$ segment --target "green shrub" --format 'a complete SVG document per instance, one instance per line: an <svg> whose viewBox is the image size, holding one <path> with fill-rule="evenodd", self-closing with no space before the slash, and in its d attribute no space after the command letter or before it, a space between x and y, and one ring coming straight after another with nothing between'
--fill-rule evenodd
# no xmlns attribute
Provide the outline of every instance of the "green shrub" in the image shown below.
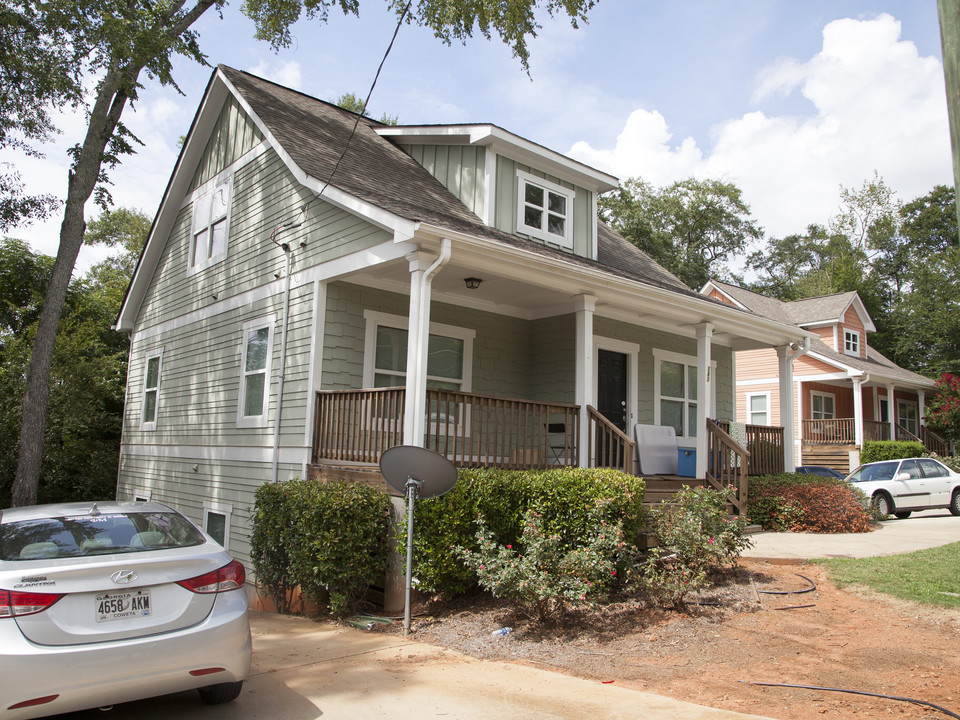
<svg viewBox="0 0 960 720"><path fill-rule="evenodd" d="M651 510L651 531L659 541L659 552L650 555L640 567L638 580L641 588L657 603L669 607L682 607L686 593L698 590L706 584L708 570L735 564L741 552L753 543L745 533L746 519L742 517L729 517L727 505L734 491L730 489L721 492L709 488L684 486L675 496L671 503L664 503Z"/></svg>
<svg viewBox="0 0 960 720"><path fill-rule="evenodd" d="M926 450L922 443L914 441L873 441L864 443L860 455L860 463L867 463L879 461L895 460L905 458L921 457L926 454Z"/></svg>
<svg viewBox="0 0 960 720"><path fill-rule="evenodd" d="M785 473L779 475L750 478L748 497L748 517L768 530L800 532L835 533L869 532L871 517L861 493L841 479L794 473Z"/></svg>
<svg viewBox="0 0 960 720"><path fill-rule="evenodd" d="M605 500L597 503L593 512L590 534L583 538L580 547L566 548L560 534L544 532L542 514L530 509L524 514L522 535L517 545L502 545L494 541L482 517L478 518L477 551L459 547L454 551L477 576L480 585L495 597L505 598L529 614L541 619L551 615L564 613L572 606L591 606L606 599L610 589L616 580L617 570L627 546L622 537L622 522L608 524L605 519Z"/></svg>
<svg viewBox="0 0 960 720"><path fill-rule="evenodd" d="M328 603L332 612L341 613L348 611L362 596L371 584L380 583L385 576L389 548L388 529L390 502L388 496L370 487L354 483L323 483L295 480L281 485L263 486L257 491L252 540L252 558L258 579L274 601L285 606L287 590L298 585L304 597L318 604Z"/></svg>
<svg viewBox="0 0 960 720"><path fill-rule="evenodd" d="M448 596L464 591L478 584L477 575L453 549L459 547L474 552L479 551L477 517L483 517L488 540L501 546L520 546L524 529L524 516L530 509L539 512L542 533L559 536L558 553L580 548L597 533L596 501L609 500L603 507L601 520L611 525L621 524L624 538L629 545L636 546L643 523L643 500L645 488L642 478L608 469L563 468L548 470L489 469L460 469L455 489L441 497L417 502L415 510L414 570L420 590ZM405 527L397 532L405 538Z"/></svg>

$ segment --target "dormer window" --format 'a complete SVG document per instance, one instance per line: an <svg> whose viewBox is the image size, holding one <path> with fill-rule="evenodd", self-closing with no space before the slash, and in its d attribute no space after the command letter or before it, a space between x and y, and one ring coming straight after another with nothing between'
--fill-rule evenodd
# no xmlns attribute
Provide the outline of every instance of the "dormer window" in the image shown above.
<svg viewBox="0 0 960 720"><path fill-rule="evenodd" d="M518 170L518 213L517 226L518 232L527 234L540 240L573 249L572 220L574 194L572 190Z"/></svg>
<svg viewBox="0 0 960 720"><path fill-rule="evenodd" d="M860 337L858 332L850 330L844 330L844 354L860 357Z"/></svg>

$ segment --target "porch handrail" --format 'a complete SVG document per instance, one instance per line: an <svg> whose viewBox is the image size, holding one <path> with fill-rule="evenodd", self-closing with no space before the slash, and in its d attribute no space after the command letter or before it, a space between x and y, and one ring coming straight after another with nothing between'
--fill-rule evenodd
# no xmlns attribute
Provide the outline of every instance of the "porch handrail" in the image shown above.
<svg viewBox="0 0 960 720"><path fill-rule="evenodd" d="M896 426L896 439L899 441L906 441L922 443L921 438L905 427L898 424Z"/></svg>
<svg viewBox="0 0 960 720"><path fill-rule="evenodd" d="M931 452L935 453L941 457L951 455L950 448L948 441L934 431L925 426L920 427L923 445Z"/></svg>
<svg viewBox="0 0 960 720"><path fill-rule="evenodd" d="M719 426L716 421L707 418L706 427L708 435L708 458L706 480L717 489L734 488L735 492L731 500L739 515L746 515L748 496L748 470L750 453Z"/></svg>
<svg viewBox="0 0 960 720"><path fill-rule="evenodd" d="M831 419L803 419L803 443L815 445L821 444L826 445L855 445L855 439L854 418L835 418Z"/></svg>
<svg viewBox="0 0 960 720"><path fill-rule="evenodd" d="M632 474L634 457L635 443L630 437L593 407L587 405L589 427L588 438L588 455L591 467L613 467L623 472Z"/></svg>
<svg viewBox="0 0 960 720"><path fill-rule="evenodd" d="M871 420L863 420L864 432L864 441L882 441L889 440L890 433L889 428L889 423L881 421Z"/></svg>

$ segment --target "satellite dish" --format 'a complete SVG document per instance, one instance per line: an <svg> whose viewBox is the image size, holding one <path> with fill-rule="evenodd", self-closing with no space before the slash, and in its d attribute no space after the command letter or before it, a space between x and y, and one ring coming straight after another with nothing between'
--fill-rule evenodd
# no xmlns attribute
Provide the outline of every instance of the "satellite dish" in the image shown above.
<svg viewBox="0 0 960 720"><path fill-rule="evenodd" d="M400 493L407 494L407 483L412 480L419 483L417 496L421 499L427 499L443 495L454 487L457 479L457 470L449 459L433 451L415 446L402 445L390 448L381 455L380 462L381 473L389 485Z"/></svg>
<svg viewBox="0 0 960 720"><path fill-rule="evenodd" d="M404 494L407 500L407 538L404 622L404 636L410 633L413 544L414 508L416 499L419 495L425 499L441 496L453 488L457 479L456 467L447 458L427 449L415 446L395 446L382 453L380 460L381 473L389 485L399 492Z"/></svg>

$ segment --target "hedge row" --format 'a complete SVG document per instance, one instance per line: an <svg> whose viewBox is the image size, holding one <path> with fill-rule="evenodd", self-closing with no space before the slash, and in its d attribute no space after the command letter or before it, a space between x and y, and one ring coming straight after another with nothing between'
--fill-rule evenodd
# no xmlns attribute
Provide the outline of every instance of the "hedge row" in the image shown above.
<svg viewBox="0 0 960 720"><path fill-rule="evenodd" d="M623 522L624 539L636 545L643 522L643 503L645 484L641 478L609 469L562 468L549 470L464 469L459 471L457 486L443 497L418 502L415 509L414 573L420 590L448 595L464 591L477 584L477 578L451 550L456 546L478 551L477 521L482 515L492 539L504 546L517 544L523 533L523 516L529 509L540 513L544 533L559 535L561 549L581 548L586 538L596 535L594 511L599 500L608 500L601 522L612 523Z"/></svg>
<svg viewBox="0 0 960 720"><path fill-rule="evenodd" d="M832 533L849 533L870 532L871 516L862 495L843 480L804 474L785 473L780 475L751 477L748 494L748 515L751 521L760 525L767 530L799 532Z"/></svg>
<svg viewBox="0 0 960 720"><path fill-rule="evenodd" d="M864 464L872 462L894 460L905 458L923 457L928 454L922 443L914 441L871 441L864 443L860 455L860 462Z"/></svg>

